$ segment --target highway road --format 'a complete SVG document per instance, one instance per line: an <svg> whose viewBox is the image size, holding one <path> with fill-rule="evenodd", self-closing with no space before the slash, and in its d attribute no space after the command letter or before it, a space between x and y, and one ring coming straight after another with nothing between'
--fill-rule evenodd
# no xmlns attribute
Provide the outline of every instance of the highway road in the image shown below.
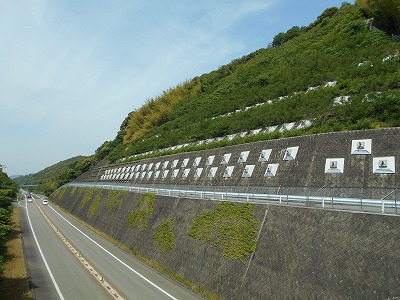
<svg viewBox="0 0 400 300"><path fill-rule="evenodd" d="M28 204L26 200L19 202L23 212L21 216L21 228L35 300L47 299L145 299L203 299L164 275L148 267L132 255L127 253L95 233L50 203L44 206L40 196L33 196L34 200Z"/></svg>

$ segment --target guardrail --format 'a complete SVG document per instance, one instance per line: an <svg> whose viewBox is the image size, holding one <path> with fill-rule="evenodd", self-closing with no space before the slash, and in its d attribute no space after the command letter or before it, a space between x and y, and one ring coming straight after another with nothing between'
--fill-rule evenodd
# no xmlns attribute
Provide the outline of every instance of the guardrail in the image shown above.
<svg viewBox="0 0 400 300"><path fill-rule="evenodd" d="M165 195L173 197L182 197L222 201L245 202L263 204L272 204L315 207L325 209L347 210L352 211L399 215L400 211L400 201L395 198L385 199L394 194L394 190L381 199L348 198L329 196L315 196L279 194L268 194L229 192L208 191L177 189L172 189L152 187L144 187L114 184L94 183L82 183L73 182L66 184L66 186L87 187L96 187L104 189L123 190L140 193L154 193L160 195Z"/></svg>

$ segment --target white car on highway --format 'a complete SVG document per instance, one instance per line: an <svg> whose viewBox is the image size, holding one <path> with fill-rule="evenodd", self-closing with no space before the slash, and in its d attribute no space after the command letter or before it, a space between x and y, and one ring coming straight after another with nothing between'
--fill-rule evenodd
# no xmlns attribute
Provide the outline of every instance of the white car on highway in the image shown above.
<svg viewBox="0 0 400 300"><path fill-rule="evenodd" d="M48 200L46 199L43 200L43 205L48 205Z"/></svg>

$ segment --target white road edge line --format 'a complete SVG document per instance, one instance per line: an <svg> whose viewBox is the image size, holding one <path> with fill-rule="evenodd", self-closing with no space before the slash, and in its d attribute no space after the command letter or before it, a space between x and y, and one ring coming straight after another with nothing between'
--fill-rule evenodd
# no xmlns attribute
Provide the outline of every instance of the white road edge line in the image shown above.
<svg viewBox="0 0 400 300"><path fill-rule="evenodd" d="M80 254L72 245L62 234L58 229L51 221L40 206L36 204L42 215L49 225L54 231L56 234L75 257L79 260L82 265L95 279L113 299L126 299L116 291L108 282L109 281L104 280L102 275L82 256Z"/></svg>
<svg viewBox="0 0 400 300"><path fill-rule="evenodd" d="M65 300L54 277L46 260L38 241L35 234L30 218L29 213L28 206L27 204L26 209L28 219L31 229L33 235L39 251L43 260L47 270L49 274L57 292L61 300Z"/></svg>
<svg viewBox="0 0 400 300"><path fill-rule="evenodd" d="M60 214L51 206L49 205L50 208L63 219L74 228L93 243L112 257L123 265L130 270L154 287L172 299L177 300L179 300L178 299L174 297L151 281L132 268L110 252L87 235L66 219Z"/></svg>

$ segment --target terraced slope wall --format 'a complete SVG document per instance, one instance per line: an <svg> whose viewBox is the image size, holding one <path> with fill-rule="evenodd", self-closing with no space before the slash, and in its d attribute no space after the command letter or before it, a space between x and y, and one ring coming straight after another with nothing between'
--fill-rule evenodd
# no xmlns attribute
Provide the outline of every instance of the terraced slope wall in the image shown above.
<svg viewBox="0 0 400 300"><path fill-rule="evenodd" d="M255 251L239 260L224 257L220 248L214 246L212 242L202 242L188 235L193 223L206 209L213 213L221 203L208 200L177 198L108 190L71 187L64 187L51 196L51 201L64 208L76 216L146 257L153 259L175 273L226 299L387 299L400 296L400 218L396 216L365 214L323 210L312 208L302 208L268 205L254 205L251 210L254 218L257 222L257 229L252 236L258 239ZM169 219L174 237L172 249L166 251L155 242L154 233ZM227 238L225 243L229 245L232 232L226 231ZM224 222L217 223L215 228L223 226ZM366 159L361 161L365 167ZM135 214L136 219L129 218ZM244 204L234 204L239 207Z"/></svg>
<svg viewBox="0 0 400 300"><path fill-rule="evenodd" d="M400 128L380 129L329 133L258 142L214 149L190 152L142 160L121 164L96 168L82 175L77 181L116 182L137 185L163 185L171 187L182 187L233 192L238 191L242 192L271 193L332 196L341 196L361 198L381 198L400 186ZM260 162L260 155L267 150L267 159ZM287 150L292 151L293 159L287 159ZM214 158L211 164L206 164L209 157ZM267 172L268 167L272 169L274 175ZM379 164L388 164L382 169ZM331 163L335 168L329 170ZM198 165L195 160L200 158ZM246 159L239 159L241 155ZM225 163L222 162L225 155Z"/></svg>

